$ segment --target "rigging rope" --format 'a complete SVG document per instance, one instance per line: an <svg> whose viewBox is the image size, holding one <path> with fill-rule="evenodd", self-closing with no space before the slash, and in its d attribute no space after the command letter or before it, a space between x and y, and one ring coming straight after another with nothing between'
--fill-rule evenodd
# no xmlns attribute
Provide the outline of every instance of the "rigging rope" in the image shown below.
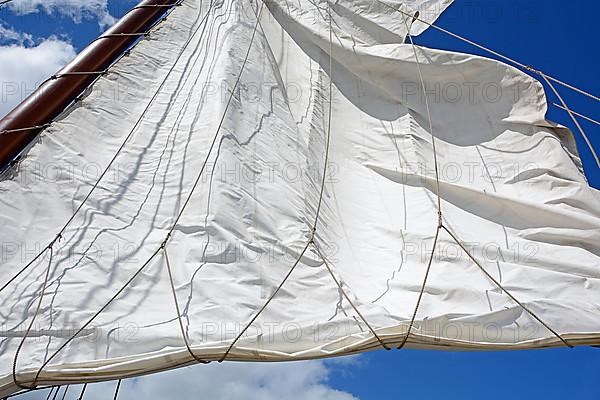
<svg viewBox="0 0 600 400"><path fill-rule="evenodd" d="M568 88L590 98L600 102L600 97L594 95L567 83L544 73L539 70L520 62L489 48L471 40L434 24L419 18L416 18L416 20L426 25L453 37L498 57L505 61L506 61L545 78ZM376 0L377 2L412 19L412 15L402 10L380 0Z"/></svg>
<svg viewBox="0 0 600 400"><path fill-rule="evenodd" d="M13 362L12 375L15 385L22 389L32 389L36 386L34 384L30 387L23 385L19 382L16 375L16 371L17 367L18 357L23 346L34 324L41 307L49 278L52 263L53 255L53 247L49 246L50 255L43 283L41 287L41 292L38 303L33 316L29 325L18 346L14 356Z"/></svg>
<svg viewBox="0 0 600 400"><path fill-rule="evenodd" d="M223 362L227 357L235 345L243 335L258 318L276 296L292 274L300 262L307 250L312 245L321 257L325 266L331 275L335 283L339 289L355 311L367 326L380 345L387 350L390 348L384 343L380 337L360 312L343 289L340 283L329 266L325 257L318 247L315 241L316 231L323 199L327 173L327 167L329 155L332 115L333 71L333 31L332 24L331 5L328 3L329 39L329 83L328 116L323 173L314 223L311 230L311 235L309 240L302 250L292 266L275 290L269 297L259 310L236 337L229 346L219 362Z"/></svg>
<svg viewBox="0 0 600 400"><path fill-rule="evenodd" d="M329 153L331 130L332 113L333 73L333 32L332 23L331 6L328 2L329 38L329 93L328 116L328 122L326 143L324 169L316 217L313 230L313 236L311 240L316 251L321 257L323 262L337 286L351 306L366 325L384 350L391 350L382 340L351 300L342 287L341 284L335 276L326 258L319 248L314 240L315 235L324 192L327 173L327 166L329 157Z"/></svg>
<svg viewBox="0 0 600 400"><path fill-rule="evenodd" d="M259 14L250 39L250 43L246 53L239 73L229 96L219 123L206 157L200 171L197 176L192 188L166 237L165 244L169 239L190 201L200 181L204 171L208 163L209 156L214 148L217 140L219 131L224 123L227 113L229 107L239 84L242 73L244 70L249 57L250 52L258 26L264 5L264 0L262 0Z"/></svg>
<svg viewBox="0 0 600 400"><path fill-rule="evenodd" d="M570 348L575 347L568 343L566 339L565 339L522 303L513 295L508 291L488 272L462 243L446 226L441 226L461 248L479 269L499 288L503 291L516 303L524 310L528 313L547 329L562 342L566 346Z"/></svg>
<svg viewBox="0 0 600 400"><path fill-rule="evenodd" d="M58 393L58 389L61 387L57 386L52 386L50 389L46 398L46 400L49 400L51 397L54 391L54 389L57 389L56 393ZM55 396L56 398L56 395Z"/></svg>
<svg viewBox="0 0 600 400"><path fill-rule="evenodd" d="M328 2L329 39L329 92L327 129L326 142L325 147L324 168L316 213L316 219L313 228L312 236L311 240L313 240L315 235L317 225L322 203L324 192L327 173L327 166L329 158L330 138L332 115L332 103L333 81L333 36L331 8Z"/></svg>
<svg viewBox="0 0 600 400"><path fill-rule="evenodd" d="M435 167L436 194L437 198L437 211L438 221L431 251L415 307L406 333L397 349L402 349L407 342L411 334L427 283L434 257L440 231L442 227L443 223L440 189L439 171L437 154L436 139L434 132L430 106L427 95L424 95L430 132L432 139L432 148ZM411 32L412 25L419 17L418 11L412 18L411 26L409 26L406 18L403 19L407 30L407 34L414 54L423 93L426 93L426 87L419 58L417 51L417 47L414 43Z"/></svg>
<svg viewBox="0 0 600 400"><path fill-rule="evenodd" d="M88 321L63 343L59 347L50 357L48 357L37 372L34 378L32 387L34 387L42 371L58 353L59 353L74 339L82 332L123 292L137 277L160 251L159 247L151 256L121 288L118 292L113 295L106 304L101 307Z"/></svg>
<svg viewBox="0 0 600 400"><path fill-rule="evenodd" d="M91 75L103 75L107 73L107 70L103 70L101 71L74 71L70 72L60 73L53 75L48 79L53 80L54 80L58 79L62 77L72 76Z"/></svg>
<svg viewBox="0 0 600 400"><path fill-rule="evenodd" d="M61 398L61 400L65 400L66 395L70 385L66 385L65 389Z"/></svg>
<svg viewBox="0 0 600 400"><path fill-rule="evenodd" d="M248 59L260 18L258 18L251 39L250 44L228 101L223 113L223 115L215 133L212 144L207 154L193 187L165 239L160 246L119 290L92 317L60 346L41 366L37 372L33 382L34 387L42 371L51 361L60 352L75 338L85 329L131 284L162 249L166 247L167 243L173 232L177 223L185 210L200 180L205 168L227 113L229 105L233 97ZM211 6L205 16L187 42L180 54L182 54L185 49L202 25L204 21L210 14L213 2L211 2ZM264 2L262 2L260 11L261 13L264 6Z"/></svg>
<svg viewBox="0 0 600 400"><path fill-rule="evenodd" d="M122 380L120 379L119 379L116 386L113 398L113 400L117 400L121 384Z"/></svg>
<svg viewBox="0 0 600 400"><path fill-rule="evenodd" d="M566 103L563 98L555 87L546 76L543 76L546 82L560 101L563 107L567 112L574 123L583 137L593 156L596 162L596 164L600 169L600 159L597 154L587 135L574 115Z"/></svg>
<svg viewBox="0 0 600 400"><path fill-rule="evenodd" d="M600 125L600 121L598 121L594 119L583 114L577 112L571 109L571 113L581 118L597 125ZM556 107L565 111L569 111L570 110L558 104L554 103L551 104Z"/></svg>
<svg viewBox="0 0 600 400"><path fill-rule="evenodd" d="M434 167L436 184L436 188L438 219L438 225L441 225L442 221L442 212L440 192L439 171L439 166L436 147L436 137L434 133L433 125L430 106L428 96L424 96L427 113L429 128L429 132L432 138L432 146L434 161ZM423 93L427 93L426 85L425 84L420 61L417 52L417 48L413 40L411 32L412 25L419 18L419 11L413 17L410 27L409 26L406 18L403 20L407 30L407 36L409 39L414 54Z"/></svg>
<svg viewBox="0 0 600 400"><path fill-rule="evenodd" d="M221 358L218 362L221 363L226 359L235 345L243 335L258 318L279 292L294 271L308 249L313 242L316 231L316 226L318 219L323 193L323 186L325 182L325 177L327 168L327 164L325 163L324 168L323 179L319 197L319 203L317 207L315 223L313 224L311 232L311 239L308 241L283 279L259 310L245 326L230 344ZM331 116L331 75L330 75L329 108L329 126L330 128ZM329 129L328 131L326 141L326 154L325 159L327 159L329 140ZM331 74L331 22L329 20L330 26L330 72Z"/></svg>
<svg viewBox="0 0 600 400"><path fill-rule="evenodd" d="M83 385L82 389L78 398L78 400L82 400L84 396L87 386L87 383L83 384Z"/></svg>
<svg viewBox="0 0 600 400"><path fill-rule="evenodd" d="M170 75L174 70L179 60L210 14L212 6L212 1L211 6L194 31L190 36L180 51L174 63L169 70L140 117L117 151L110 162L84 200L80 205L75 212L63 227L60 232L47 248L41 252L16 275L19 275L48 249L52 251L52 247L55 241L62 237L61 235L90 196L119 154L150 107L151 103L154 101L165 84ZM135 278L139 275L158 253L161 248L158 248L127 282L100 310L67 340L45 361L37 372L33 381L32 387L35 387L37 381L44 367L77 336L120 295ZM16 378L16 355L15 357L15 363L13 367L13 379L18 386L21 387ZM1 291L8 285L4 285L0 290ZM39 305L41 305L42 292ZM21 342L17 355L22 345ZM17 278L13 277L11 281Z"/></svg>
<svg viewBox="0 0 600 400"><path fill-rule="evenodd" d="M317 252L322 259L325 266L330 275L334 281L336 285L342 294L360 318L365 324L377 341L379 342L380 346L386 350L391 350L391 348L386 345L381 338L376 332L375 330L359 310L344 289L340 281L336 277L331 267L328 259L316 244L317 243L313 243L314 246Z"/></svg>
<svg viewBox="0 0 600 400"><path fill-rule="evenodd" d="M31 130L41 129L45 129L51 125L51 123L47 123L47 124L33 126L24 128L20 128L0 131L0 134L14 133L19 132Z"/></svg>
<svg viewBox="0 0 600 400"><path fill-rule="evenodd" d="M178 320L182 336L187 350L191 357L199 363L206 364L210 362L203 360L196 356L192 350L188 340L182 320L182 316L179 305L172 273L172 269L170 263L166 246L164 246L163 250L168 273L170 285L176 310Z"/></svg>
<svg viewBox="0 0 600 400"><path fill-rule="evenodd" d="M52 398L52 400L56 400L57 397L60 390L60 386L57 386L56 392L54 394Z"/></svg>
<svg viewBox="0 0 600 400"><path fill-rule="evenodd" d="M83 201L75 211L56 236L50 243L29 262L14 275L0 288L0 294L16 279L32 265L37 259L43 255L50 246L54 245L56 241L60 240L65 230L81 210L100 182L110 169L112 165L139 124L139 120L127 136L107 166ZM167 73L164 80L157 90L156 94L150 101L152 103L164 85L167 79L173 71L177 63L183 54L189 42L183 45L184 47L172 67ZM52 122L46 124L30 127L0 131L0 134L10 133L33 130L34 129L44 129L50 127ZM113 64L105 70L107 71L111 68L127 54L125 51ZM160 23L165 21L166 17L155 23L148 32L156 28ZM148 110L146 107L139 119L141 119ZM42 84L53 79L51 76ZM182 0L176 3L181 5ZM97 74L99 78L103 74ZM127 12L130 13L135 7ZM207 19L208 13L205 17Z"/></svg>
<svg viewBox="0 0 600 400"><path fill-rule="evenodd" d="M283 279L259 310L245 326L230 344L223 355L219 362L223 362L228 356L235 345L244 334L258 318L276 296L292 274L308 249L314 243L314 239L316 232L316 228L320 212L322 200L324 192L324 188L327 171L327 166L330 140L332 91L332 40L331 17L330 14L329 23L330 50L329 55L329 67L330 71L329 82L329 102L328 125L325 150L325 159L323 176L320 189L315 221L311 229L310 238Z"/></svg>
<svg viewBox="0 0 600 400"><path fill-rule="evenodd" d="M409 338L411 330L414 325L419 307L423 296L430 271L439 235L441 229L445 230L458 245L466 252L469 257L490 280L502 290L524 310L532 316L569 348L573 347L559 334L548 325L539 317L520 302L509 292L492 276L488 273L459 240L445 225L442 218L439 185L439 176L436 168L436 182L438 201L438 225L435 236L433 246L429 259L417 302L413 313L407 333L398 349L403 348ZM415 57L423 90L425 91L425 85L417 52L417 47L414 43L406 19L404 19L407 29L407 35L410 41ZM432 144L435 162L437 168L437 154L435 143L435 137L433 133L431 115L427 96L425 96L425 100L427 108L429 121L432 137ZM413 18L413 22L418 19L418 11ZM560 99L560 94L556 93ZM547 83L552 87L551 83Z"/></svg>
<svg viewBox="0 0 600 400"><path fill-rule="evenodd" d="M179 221L187 207L200 181L218 137L225 120L227 112L238 86L243 72L247 63L258 28L264 5L264 1L261 1L261 4L251 36L249 45L242 63L240 70L227 101L224 111L217 127L216 132L210 145L205 159L193 185L183 205L165 239L162 246L165 247ZM226 352L224 357L219 362L223 361L233 346L231 346ZM190 349L189 351L196 360L196 357Z"/></svg>
<svg viewBox="0 0 600 400"><path fill-rule="evenodd" d="M260 315L267 307L270 303L275 297L279 291L287 281L301 260L305 253L308 249L312 242L310 240L304 247L300 254L293 265L284 278L275 290L259 310L253 317L246 325L229 346L222 357L218 362L223 362L227 357L235 345L243 335L256 320Z"/></svg>
<svg viewBox="0 0 600 400"><path fill-rule="evenodd" d="M431 269L439 236L440 231L443 225L439 225L436 230L431 253L430 253L428 262L423 280L419 292L418 296L407 331L403 338L401 344L396 348L401 349L406 345L409 338L416 319L417 314L419 309L426 286Z"/></svg>

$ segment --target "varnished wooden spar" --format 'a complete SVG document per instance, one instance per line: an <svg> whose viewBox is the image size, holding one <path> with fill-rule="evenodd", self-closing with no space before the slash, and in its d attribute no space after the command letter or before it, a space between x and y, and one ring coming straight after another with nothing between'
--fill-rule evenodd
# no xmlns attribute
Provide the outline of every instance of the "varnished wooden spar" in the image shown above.
<svg viewBox="0 0 600 400"><path fill-rule="evenodd" d="M95 40L82 51L72 62L55 74L56 78L48 80L18 105L0 121L0 167L3 168L14 160L40 132L42 127L48 124L58 115L97 78L98 74L88 72L95 72L104 71L136 41L140 36L135 34L145 32L173 6L177 4L178 0L144 0L128 13L104 34L105 38Z"/></svg>

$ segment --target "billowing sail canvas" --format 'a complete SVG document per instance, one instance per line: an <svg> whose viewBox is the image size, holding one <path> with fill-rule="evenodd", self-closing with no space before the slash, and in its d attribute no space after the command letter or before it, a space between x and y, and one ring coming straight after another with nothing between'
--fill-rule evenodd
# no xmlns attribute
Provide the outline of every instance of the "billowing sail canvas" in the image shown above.
<svg viewBox="0 0 600 400"><path fill-rule="evenodd" d="M432 22L450 1L374 2L187 0L45 130L0 182L2 264L0 308L3 324L0 334L0 393L14 392L21 386L116 379L201 362L228 360L282 361L327 357L383 348L513 349L600 344L600 194L587 185L570 131L545 120L546 102L542 86L531 77L497 61L471 55L411 46L405 33L422 31L426 25L410 17L419 4L421 19Z"/></svg>

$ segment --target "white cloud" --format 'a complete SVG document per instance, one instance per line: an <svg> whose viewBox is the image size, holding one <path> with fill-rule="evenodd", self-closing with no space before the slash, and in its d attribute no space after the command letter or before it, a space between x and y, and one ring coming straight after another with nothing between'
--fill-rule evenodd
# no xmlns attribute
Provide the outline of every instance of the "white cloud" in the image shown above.
<svg viewBox="0 0 600 400"><path fill-rule="evenodd" d="M55 37L46 38L35 45L30 35L16 32L4 27L0 26L0 77L0 118L25 98L42 82L66 64L76 55L76 51L71 44Z"/></svg>
<svg viewBox="0 0 600 400"><path fill-rule="evenodd" d="M168 399L253 400L359 400L349 393L332 388L329 384L329 378L334 368L341 368L329 362L319 361L306 361L289 363L264 363L260 364L231 362L219 364L200 365L138 378L124 380L119 393L119 399L163 400ZM113 397L115 382L87 385L84 400L104 400ZM82 387L71 387L68 392L67 399L76 399ZM21 397L24 399L45 398L46 393L32 393ZM61 398L62 390L57 398Z"/></svg>
<svg viewBox="0 0 600 400"><path fill-rule="evenodd" d="M9 4L11 11L18 15L38 14L40 11L47 15L51 19L58 15L67 17L78 23L84 20L97 20L101 28L105 28L115 23L116 19L112 16L108 10L108 0L15 0Z"/></svg>
<svg viewBox="0 0 600 400"><path fill-rule="evenodd" d="M30 45L34 44L32 35L22 32L18 32L10 28L5 26L0 22L0 44L16 44L21 46L26 45Z"/></svg>

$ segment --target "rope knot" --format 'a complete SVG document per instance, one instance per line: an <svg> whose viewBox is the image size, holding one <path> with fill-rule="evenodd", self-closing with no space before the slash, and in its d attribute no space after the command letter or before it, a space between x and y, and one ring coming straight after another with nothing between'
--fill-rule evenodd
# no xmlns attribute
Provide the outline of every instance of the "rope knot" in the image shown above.
<svg viewBox="0 0 600 400"><path fill-rule="evenodd" d="M50 243L47 248L49 249L53 247L56 242L60 242L62 239L62 233L58 233L55 237Z"/></svg>
<svg viewBox="0 0 600 400"><path fill-rule="evenodd" d="M414 15L412 20L412 24L413 23L419 20L420 12L417 10Z"/></svg>
<svg viewBox="0 0 600 400"><path fill-rule="evenodd" d="M168 233L165 238L163 242L161 243L160 248L163 249L166 247L167 243L171 236L171 233Z"/></svg>
<svg viewBox="0 0 600 400"><path fill-rule="evenodd" d="M534 69L534 68L529 66L525 66L525 69L531 72L536 74L540 74L541 72L538 70Z"/></svg>

